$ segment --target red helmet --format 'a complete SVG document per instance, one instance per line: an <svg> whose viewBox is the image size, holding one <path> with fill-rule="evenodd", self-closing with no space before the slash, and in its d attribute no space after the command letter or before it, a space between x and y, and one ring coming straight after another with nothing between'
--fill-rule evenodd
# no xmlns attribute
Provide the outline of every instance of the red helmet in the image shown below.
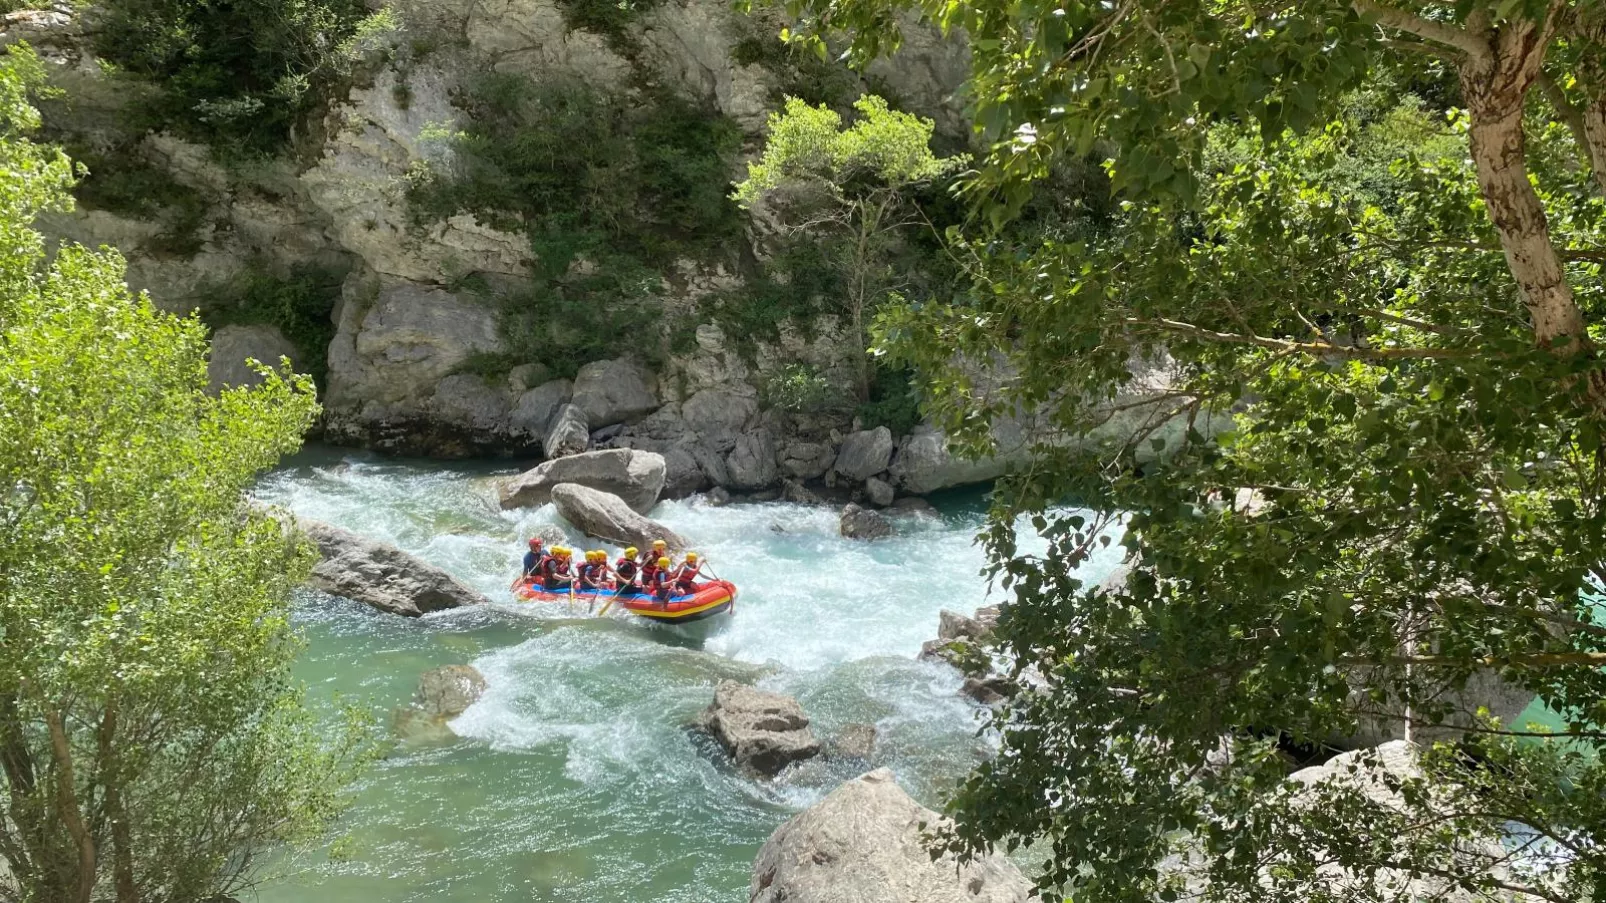
<svg viewBox="0 0 1606 903"><path fill-rule="evenodd" d="M539 550L544 544L542 537L532 537L529 541L529 546L531 550Z"/></svg>

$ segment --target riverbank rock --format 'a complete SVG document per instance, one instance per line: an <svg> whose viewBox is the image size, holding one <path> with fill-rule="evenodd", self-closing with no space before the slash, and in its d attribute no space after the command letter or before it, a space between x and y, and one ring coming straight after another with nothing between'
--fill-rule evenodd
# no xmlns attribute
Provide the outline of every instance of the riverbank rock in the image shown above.
<svg viewBox="0 0 1606 903"><path fill-rule="evenodd" d="M727 680L717 686L713 703L698 716L694 726L714 737L743 771L762 777L774 777L792 763L820 755L821 746L812 733L809 719L795 699Z"/></svg>
<svg viewBox="0 0 1606 903"><path fill-rule="evenodd" d="M263 378L245 362L249 359L253 359L275 370L279 369L281 357L290 359L292 367L300 371L299 352L277 327L266 324L241 324L221 327L213 333L208 363L209 391L215 394L227 387L259 385Z"/></svg>
<svg viewBox="0 0 1606 903"><path fill-rule="evenodd" d="M895 500L895 490L892 485L878 478L872 477L865 480L865 493L870 502L879 508L885 508L893 504Z"/></svg>
<svg viewBox="0 0 1606 903"><path fill-rule="evenodd" d="M397 548L316 520L297 520L294 525L318 546L322 558L313 570L308 582L314 588L363 603L384 612L413 617L430 612L489 602L484 596L457 580L444 570L428 564Z"/></svg>
<svg viewBox="0 0 1606 903"><path fill-rule="evenodd" d="M741 491L757 491L766 489L776 484L779 478L773 436L768 429L762 428L742 435L737 441L725 461L729 488Z"/></svg>
<svg viewBox="0 0 1606 903"><path fill-rule="evenodd" d="M882 538L892 535L893 529L891 522L878 512L862 508L856 504L849 504L844 508L840 518L839 526L840 534L846 538L868 540Z"/></svg>
<svg viewBox="0 0 1606 903"><path fill-rule="evenodd" d="M960 688L960 694L967 697L984 706L994 706L1002 704L1015 694L1017 687L1005 678L994 675L967 677Z"/></svg>
<svg viewBox="0 0 1606 903"><path fill-rule="evenodd" d="M1012 862L996 854L962 867L948 855L933 861L923 840L923 830L937 829L945 820L907 796L888 769L880 769L843 784L818 803L781 825L763 846L755 860L749 903L1027 903L1033 886Z"/></svg>
<svg viewBox="0 0 1606 903"><path fill-rule="evenodd" d="M874 429L850 434L844 439L832 468L838 474L851 482L862 482L887 470L894 451L893 436L887 427L881 426Z"/></svg>
<svg viewBox="0 0 1606 903"><path fill-rule="evenodd" d="M616 495L576 484L562 483L551 488L551 499L559 514L569 523L587 535L618 545L645 548L658 539L664 540L673 552L686 548L687 542L672 530L636 512Z"/></svg>
<svg viewBox="0 0 1606 903"><path fill-rule="evenodd" d="M924 643L918 656L919 660L945 663L958 669L977 682L974 688L969 680L960 692L986 704L994 704L997 687L984 686L983 681L991 673L992 665L990 658L980 645L990 638L1001 611L997 606L980 607L971 618L945 608L939 613L938 638Z"/></svg>
<svg viewBox="0 0 1606 903"><path fill-rule="evenodd" d="M591 429L596 430L638 418L657 409L660 404L650 377L639 365L630 359L620 358L589 363L580 368L574 381L572 403L582 411Z"/></svg>
<svg viewBox="0 0 1606 903"><path fill-rule="evenodd" d="M395 721L396 733L405 739L417 740L448 739L454 735L446 723L461 714L482 697L487 688L487 681L477 669L468 665L449 665L423 672L412 703L397 711Z"/></svg>
<svg viewBox="0 0 1606 903"><path fill-rule="evenodd" d="M546 458L555 459L584 452L589 447L590 439L589 425L584 411L572 402L562 405L552 417L543 441L543 451Z"/></svg>
<svg viewBox="0 0 1606 903"><path fill-rule="evenodd" d="M503 509L540 506L550 501L553 487L564 483L581 485L617 496L638 513L645 513L657 503L666 481L666 461L662 455L629 449L607 449L580 453L548 461L503 483L500 489L500 502Z"/></svg>

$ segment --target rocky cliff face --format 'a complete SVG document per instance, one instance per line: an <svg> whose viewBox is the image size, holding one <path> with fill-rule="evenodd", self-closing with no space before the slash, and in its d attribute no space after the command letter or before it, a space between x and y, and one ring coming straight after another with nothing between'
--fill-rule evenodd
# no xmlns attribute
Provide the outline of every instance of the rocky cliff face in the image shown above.
<svg viewBox="0 0 1606 903"><path fill-rule="evenodd" d="M452 162L452 136L471 125L465 94L473 80L490 71L540 84L566 78L645 106L667 91L736 126L749 150L759 145L764 119L788 85L763 52L783 24L774 11L741 16L724 0L668 0L650 5L611 35L574 27L554 0L392 0L396 30L365 39L360 71L280 159L221 167L203 148L162 133L131 133L120 114L141 86L107 74L90 50L95 11L70 8L12 13L0 20L0 44L25 40L41 51L64 95L45 106L48 136L154 174L167 189L130 210L90 203L45 225L63 240L117 246L129 260L129 281L175 312L200 309L218 323L249 322L217 345L216 374L241 374L245 356L274 359L299 341L298 364L320 372L327 439L393 452L447 457L554 454L610 445L659 452L668 461L668 495L681 495L712 486L763 492L785 480L825 482L862 495L870 484L916 493L996 477L1018 449L977 465L951 459L941 433L924 427L905 437L859 430L850 415L798 415L766 404L764 386L782 368L803 365L834 386L852 386L854 349L828 318L763 339L733 336L699 317L699 299L744 288L729 262L762 256L769 235L761 212L715 261L680 260L654 291L667 335L649 337L669 349L644 368L629 353L586 367L572 380L554 380L541 361L486 367L510 352L495 294L531 285L532 242L513 222L458 212L422 222L408 200L409 179L422 169ZM963 45L915 34L903 55L871 72L876 89L962 132L953 93L966 68ZM315 270L337 287L304 335L287 336L252 312L231 310L226 288L259 271L280 275ZM1020 447L1020 429L1007 426L1002 437ZM855 95L864 83L839 70ZM528 299L539 317L546 297Z"/></svg>

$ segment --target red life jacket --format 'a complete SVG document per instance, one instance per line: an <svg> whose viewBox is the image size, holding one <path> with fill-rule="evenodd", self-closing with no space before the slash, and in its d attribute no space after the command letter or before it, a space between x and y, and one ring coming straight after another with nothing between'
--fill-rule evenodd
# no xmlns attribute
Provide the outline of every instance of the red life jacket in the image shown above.
<svg viewBox="0 0 1606 903"><path fill-rule="evenodd" d="M621 582L629 582L636 576L638 569L636 561L627 557L620 557L615 566L615 571Z"/></svg>

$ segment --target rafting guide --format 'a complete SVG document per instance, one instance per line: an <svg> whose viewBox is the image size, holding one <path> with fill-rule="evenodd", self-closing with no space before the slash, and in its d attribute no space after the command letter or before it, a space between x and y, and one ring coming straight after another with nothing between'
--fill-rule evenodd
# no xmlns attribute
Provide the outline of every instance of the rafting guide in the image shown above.
<svg viewBox="0 0 1606 903"><path fill-rule="evenodd" d="M707 563L695 552L687 552L678 564L672 559L665 540L654 540L645 551L627 546L610 567L610 553L600 549L583 551L583 563L572 569L574 550L564 546L546 547L540 536L529 539L520 574L511 587L520 602L585 602L592 610L599 601L606 602L597 614L604 615L616 604L632 614L662 623L680 624L704 620L732 611L737 591L734 584L714 577L702 581Z"/></svg>

